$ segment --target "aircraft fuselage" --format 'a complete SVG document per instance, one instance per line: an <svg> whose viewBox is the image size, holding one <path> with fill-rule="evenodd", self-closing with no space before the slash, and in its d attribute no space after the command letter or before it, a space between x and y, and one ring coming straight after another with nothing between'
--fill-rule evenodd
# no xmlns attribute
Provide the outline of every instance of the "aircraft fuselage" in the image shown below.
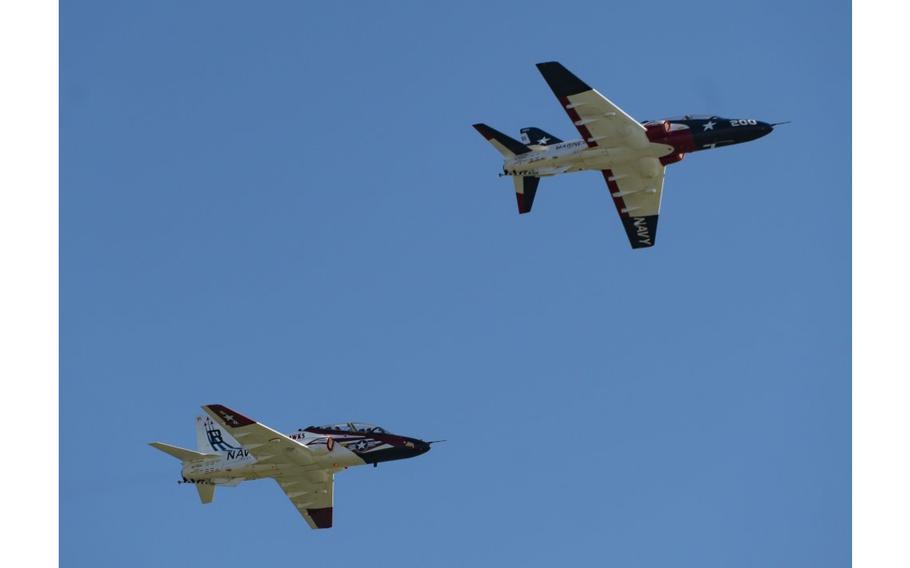
<svg viewBox="0 0 910 568"><path fill-rule="evenodd" d="M273 464L259 461L246 449L231 446L223 449L219 455L206 459L185 463L182 471L183 483L208 483L220 485L232 485L248 480L293 475L315 470L341 470L351 467L409 458L422 454L429 450L429 444L421 440L384 432L337 431L325 428L312 427L286 435L311 450L308 455L316 459L308 463L295 464L291 463Z"/></svg>
<svg viewBox="0 0 910 568"><path fill-rule="evenodd" d="M636 147L630 146L626 141L611 148L608 140L601 140L595 146L582 139L563 142L547 146L530 146L535 150L504 160L503 174L513 176L533 176L542 177L587 170L613 170L616 166L645 158L658 158L662 165L678 162L688 153L755 140L771 132L774 128L771 124L751 119L697 118L669 119L644 123L648 141Z"/></svg>

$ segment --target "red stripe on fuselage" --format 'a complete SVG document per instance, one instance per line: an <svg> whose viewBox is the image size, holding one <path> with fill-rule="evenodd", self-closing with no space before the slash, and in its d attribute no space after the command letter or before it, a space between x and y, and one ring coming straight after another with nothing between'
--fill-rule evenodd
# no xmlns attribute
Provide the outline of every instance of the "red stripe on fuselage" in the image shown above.
<svg viewBox="0 0 910 568"><path fill-rule="evenodd" d="M648 132L648 137L650 142L665 144L673 146L676 153L687 153L696 150L695 145L694 136L692 130L688 128L673 130L669 132Z"/></svg>

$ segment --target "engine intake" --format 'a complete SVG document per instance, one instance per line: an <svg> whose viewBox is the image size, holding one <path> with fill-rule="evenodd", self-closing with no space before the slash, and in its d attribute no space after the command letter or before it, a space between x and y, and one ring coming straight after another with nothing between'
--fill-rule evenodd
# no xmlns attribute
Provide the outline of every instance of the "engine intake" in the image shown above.
<svg viewBox="0 0 910 568"><path fill-rule="evenodd" d="M646 130L646 134L649 140L653 142L654 141L661 140L667 137L671 129L671 125L669 121L664 120L661 121L649 123L645 125Z"/></svg>
<svg viewBox="0 0 910 568"><path fill-rule="evenodd" d="M682 160L685 154L682 152L676 152L660 158L660 163L663 165L673 164Z"/></svg>

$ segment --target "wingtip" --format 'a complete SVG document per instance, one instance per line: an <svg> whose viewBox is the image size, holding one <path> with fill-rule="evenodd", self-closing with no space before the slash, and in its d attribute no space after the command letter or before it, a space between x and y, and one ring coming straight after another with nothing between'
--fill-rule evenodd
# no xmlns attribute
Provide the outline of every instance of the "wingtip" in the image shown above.
<svg viewBox="0 0 910 568"><path fill-rule="evenodd" d="M313 527L317 529L325 529L332 528L333 524L333 507L325 507L323 508L307 508L306 511L308 516L312 519Z"/></svg>
<svg viewBox="0 0 910 568"><path fill-rule="evenodd" d="M631 217L623 216L622 219L630 244L633 249L640 249L653 247L656 241L656 233L659 216L658 214L638 217Z"/></svg>
<svg viewBox="0 0 910 568"><path fill-rule="evenodd" d="M235 427L249 425L256 422L237 411L220 404L211 404L202 406L202 409L214 417L216 416L230 425Z"/></svg>
<svg viewBox="0 0 910 568"><path fill-rule="evenodd" d="M555 61L538 63L537 68L556 96L561 98L571 96L592 89L588 84L579 78L560 63Z"/></svg>

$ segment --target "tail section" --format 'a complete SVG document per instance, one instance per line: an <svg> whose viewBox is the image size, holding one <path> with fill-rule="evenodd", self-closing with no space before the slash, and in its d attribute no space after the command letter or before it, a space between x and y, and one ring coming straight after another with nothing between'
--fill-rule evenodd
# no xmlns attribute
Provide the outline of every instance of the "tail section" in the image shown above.
<svg viewBox="0 0 910 568"><path fill-rule="evenodd" d="M476 130L502 154L504 158L509 158L532 151L528 146L482 123L472 125Z"/></svg>
<svg viewBox="0 0 910 568"><path fill-rule="evenodd" d="M196 417L196 429L197 447L200 452L209 453L214 453L220 455L237 452L242 449L241 444L208 416Z"/></svg>
<svg viewBox="0 0 910 568"><path fill-rule="evenodd" d="M534 145L545 146L563 142L562 140L536 127L525 127L520 130L522 142L527 145Z"/></svg>
<svg viewBox="0 0 910 568"><path fill-rule="evenodd" d="M518 207L519 214L530 213L534 200L540 179L541 178L529 176L525 177L513 176Z"/></svg>
<svg viewBox="0 0 910 568"><path fill-rule="evenodd" d="M198 461L220 457L216 454L199 452L163 443L159 442L151 442L151 446L180 460L184 465L184 471L186 471L186 464L190 462ZM214 497L215 485L209 482L189 480L185 476L180 483L195 483L200 499L203 504L207 504L212 502Z"/></svg>
<svg viewBox="0 0 910 568"><path fill-rule="evenodd" d="M151 442L151 446L180 460L183 465L183 480L179 483L190 483L195 485L201 502L205 504L211 503L214 498L216 483L206 477L196 477L190 472L199 470L201 464L204 470L206 465L197 463L209 461L216 470L224 463L223 459L230 459L243 451L242 446L236 440L209 417L196 417L196 426L197 450L191 450L159 442ZM241 481L237 479L232 481L217 481L221 485L233 485Z"/></svg>
<svg viewBox="0 0 910 568"><path fill-rule="evenodd" d="M184 462L208 458L215 457L213 454L200 452L195 451L159 442L153 442L149 444L155 448L176 458Z"/></svg>

